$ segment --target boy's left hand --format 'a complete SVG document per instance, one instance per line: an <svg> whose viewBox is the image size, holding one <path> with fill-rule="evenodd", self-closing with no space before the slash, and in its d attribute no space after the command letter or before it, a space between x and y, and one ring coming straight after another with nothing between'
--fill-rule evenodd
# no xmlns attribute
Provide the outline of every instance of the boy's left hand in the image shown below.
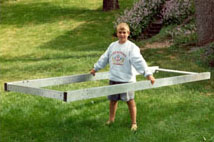
<svg viewBox="0 0 214 142"><path fill-rule="evenodd" d="M151 75L148 75L147 78L149 81L150 79L152 86L155 82L155 78Z"/></svg>

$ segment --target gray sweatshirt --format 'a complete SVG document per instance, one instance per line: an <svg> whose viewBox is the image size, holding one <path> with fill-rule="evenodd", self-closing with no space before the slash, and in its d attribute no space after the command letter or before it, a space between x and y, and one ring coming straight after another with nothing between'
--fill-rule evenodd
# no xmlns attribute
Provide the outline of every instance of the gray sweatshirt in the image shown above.
<svg viewBox="0 0 214 142"><path fill-rule="evenodd" d="M149 69L146 62L142 56L140 52L140 49L135 44L128 40L123 44L120 44L119 41L114 41L116 42L111 43L107 50L105 52L94 65L95 72L103 68L109 63L110 66L109 79L113 81L124 82L135 82L136 80L136 73L138 72L146 77L147 76L152 74Z"/></svg>

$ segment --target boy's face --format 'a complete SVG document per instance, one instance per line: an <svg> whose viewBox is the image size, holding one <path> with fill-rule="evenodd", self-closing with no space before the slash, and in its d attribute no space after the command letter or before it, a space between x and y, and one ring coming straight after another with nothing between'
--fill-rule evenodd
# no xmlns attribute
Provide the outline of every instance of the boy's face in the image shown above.
<svg viewBox="0 0 214 142"><path fill-rule="evenodd" d="M128 35L129 37L130 32L125 29L121 29L117 31L117 36L119 40L119 43L125 43L128 39Z"/></svg>

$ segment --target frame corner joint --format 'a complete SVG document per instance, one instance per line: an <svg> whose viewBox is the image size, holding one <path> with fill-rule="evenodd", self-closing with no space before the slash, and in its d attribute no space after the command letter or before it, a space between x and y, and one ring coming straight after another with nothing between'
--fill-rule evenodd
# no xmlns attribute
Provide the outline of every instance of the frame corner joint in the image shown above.
<svg viewBox="0 0 214 142"><path fill-rule="evenodd" d="M64 92L63 95L63 101L66 102L67 102L67 92Z"/></svg>
<svg viewBox="0 0 214 142"><path fill-rule="evenodd" d="M4 91L9 91L8 88L8 84L6 83L4 83Z"/></svg>

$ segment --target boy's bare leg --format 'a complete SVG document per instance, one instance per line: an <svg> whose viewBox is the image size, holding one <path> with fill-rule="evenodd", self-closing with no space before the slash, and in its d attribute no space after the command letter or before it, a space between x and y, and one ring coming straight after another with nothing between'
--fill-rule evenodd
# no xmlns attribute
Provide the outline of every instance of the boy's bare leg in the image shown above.
<svg viewBox="0 0 214 142"><path fill-rule="evenodd" d="M131 99L131 100L127 102L130 114L132 123L131 130L136 131L137 129L137 125L136 120L137 110L136 105L134 99Z"/></svg>
<svg viewBox="0 0 214 142"><path fill-rule="evenodd" d="M117 101L110 101L109 110L110 110L109 113L109 121L108 119L107 124L113 123L115 118L117 107L117 103L118 105Z"/></svg>

